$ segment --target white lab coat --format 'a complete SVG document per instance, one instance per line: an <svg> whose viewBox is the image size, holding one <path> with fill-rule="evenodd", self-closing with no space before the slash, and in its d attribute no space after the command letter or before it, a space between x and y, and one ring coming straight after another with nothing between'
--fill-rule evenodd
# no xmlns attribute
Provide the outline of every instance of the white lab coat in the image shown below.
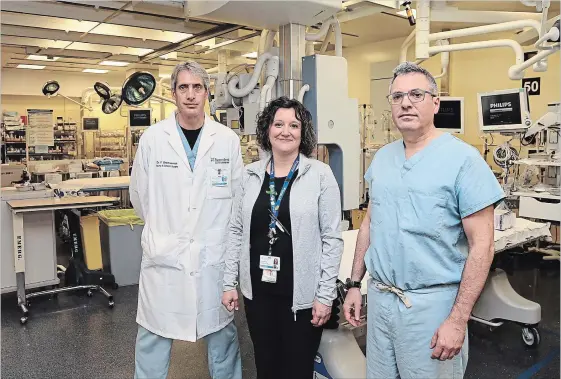
<svg viewBox="0 0 561 379"><path fill-rule="evenodd" d="M240 184L243 166L239 137L230 129L206 117L199 144L194 170L191 170L176 124L175 114L168 118L148 128L141 138L134 162L130 183L130 196L134 209L145 222L141 240L143 254L140 273L137 323L153 333L164 337L189 341L195 341L226 326L233 318L233 312L228 312L221 303L223 276L227 234L234 194ZM212 183L212 178L219 170L227 175L227 186L218 186Z"/></svg>

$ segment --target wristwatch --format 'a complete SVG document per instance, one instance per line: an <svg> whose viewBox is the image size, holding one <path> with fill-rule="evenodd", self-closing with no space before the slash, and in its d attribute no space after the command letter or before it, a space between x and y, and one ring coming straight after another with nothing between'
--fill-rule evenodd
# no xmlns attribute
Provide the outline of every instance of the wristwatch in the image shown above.
<svg viewBox="0 0 561 379"><path fill-rule="evenodd" d="M361 287L361 282L359 281L352 281L349 279L347 279L346 284L347 289L353 288L357 288L360 289Z"/></svg>

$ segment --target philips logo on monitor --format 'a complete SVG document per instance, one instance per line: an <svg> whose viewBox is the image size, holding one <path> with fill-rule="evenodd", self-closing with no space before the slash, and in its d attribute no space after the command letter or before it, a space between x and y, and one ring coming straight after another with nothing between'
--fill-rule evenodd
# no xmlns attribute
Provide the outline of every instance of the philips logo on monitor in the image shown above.
<svg viewBox="0 0 561 379"><path fill-rule="evenodd" d="M511 112L513 111L512 104L511 102L501 102L499 103L491 103L490 106L490 110L489 108L490 113L494 113Z"/></svg>
<svg viewBox="0 0 561 379"><path fill-rule="evenodd" d="M512 103L510 102L504 102L502 103L491 103L490 106L491 109L495 108L499 108L512 107Z"/></svg>

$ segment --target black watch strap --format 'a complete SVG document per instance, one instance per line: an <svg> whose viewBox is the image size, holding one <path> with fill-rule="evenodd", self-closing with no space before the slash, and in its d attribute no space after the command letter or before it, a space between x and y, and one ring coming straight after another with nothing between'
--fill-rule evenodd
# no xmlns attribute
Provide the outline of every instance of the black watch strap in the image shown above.
<svg viewBox="0 0 561 379"><path fill-rule="evenodd" d="M359 281L352 281L349 279L347 279L346 284L347 289L354 288L361 288L361 282Z"/></svg>

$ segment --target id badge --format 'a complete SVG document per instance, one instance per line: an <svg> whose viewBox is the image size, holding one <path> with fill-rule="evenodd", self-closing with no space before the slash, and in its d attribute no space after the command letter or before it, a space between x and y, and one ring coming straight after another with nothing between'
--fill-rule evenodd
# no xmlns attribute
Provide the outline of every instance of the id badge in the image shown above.
<svg viewBox="0 0 561 379"><path fill-rule="evenodd" d="M214 169L212 170L211 179L211 185L217 187L224 187L228 186L228 175L226 170L224 169Z"/></svg>
<svg viewBox="0 0 561 379"><path fill-rule="evenodd" d="M263 270L267 270L278 271L280 270L280 258L275 256L264 255L260 255L260 263L259 268Z"/></svg>
<svg viewBox="0 0 561 379"><path fill-rule="evenodd" d="M271 270L263 270L262 280L263 282L276 283L277 277L277 271Z"/></svg>

